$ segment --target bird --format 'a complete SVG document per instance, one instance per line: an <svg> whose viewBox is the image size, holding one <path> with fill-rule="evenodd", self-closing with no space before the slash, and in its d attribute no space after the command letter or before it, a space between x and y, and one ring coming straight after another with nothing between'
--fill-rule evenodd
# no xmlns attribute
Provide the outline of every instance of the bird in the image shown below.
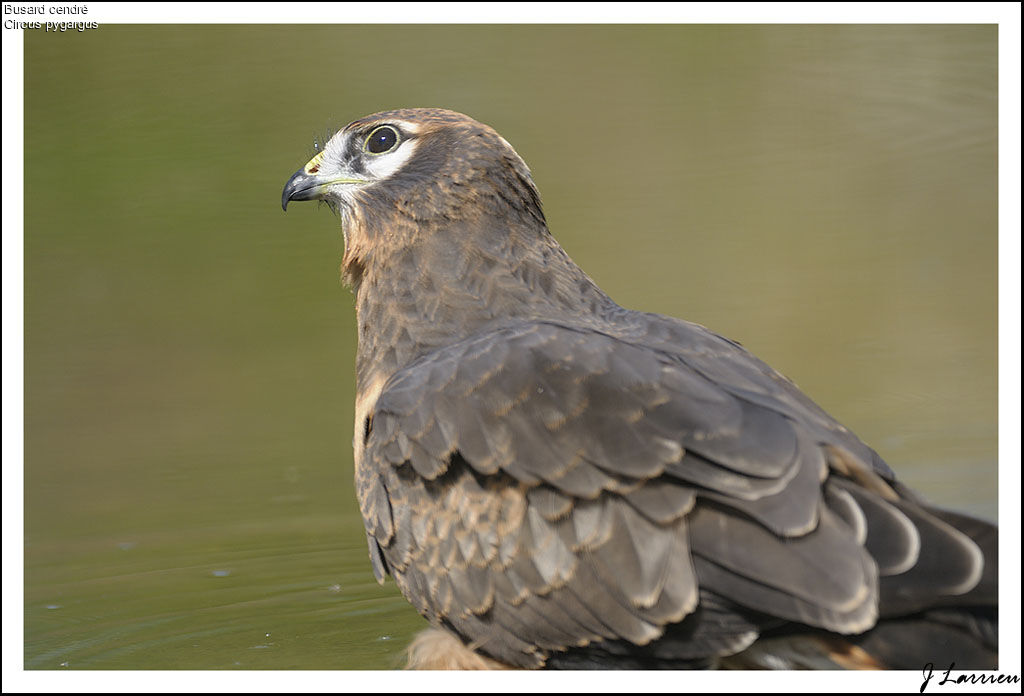
<svg viewBox="0 0 1024 696"><path fill-rule="evenodd" d="M358 337L353 445L355 486L374 574L381 584L388 576L430 625L408 647L408 668L435 669L921 669L925 663L994 670L998 659L998 525L934 506L901 482L881 456L811 400L793 382L736 343L690 321L620 307L577 266L549 231L531 171L509 142L490 127L458 112L436 108L407 108L375 113L352 122L332 136L283 187L282 208L294 201L324 201L338 215L344 240L341 275L354 294Z"/></svg>

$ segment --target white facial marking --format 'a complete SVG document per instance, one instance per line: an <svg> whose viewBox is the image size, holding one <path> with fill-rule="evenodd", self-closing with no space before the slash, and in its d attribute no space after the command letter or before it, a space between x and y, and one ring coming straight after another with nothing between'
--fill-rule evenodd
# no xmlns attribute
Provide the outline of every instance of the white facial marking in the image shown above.
<svg viewBox="0 0 1024 696"><path fill-rule="evenodd" d="M417 148L418 140L409 139L403 141L392 151L378 155L368 154L364 156L364 166L371 180L380 180L388 178L401 168L412 156Z"/></svg>
<svg viewBox="0 0 1024 696"><path fill-rule="evenodd" d="M344 131L339 131L325 144L321 153L323 161L340 162L345 150L349 135Z"/></svg>
<svg viewBox="0 0 1024 696"><path fill-rule="evenodd" d="M404 137L394 150L383 154L362 153L365 172L361 175L346 171L337 164L345 161L345 156L350 148L350 140L355 137L364 138L365 129L360 129L359 133L342 130L333 135L315 159L321 164L320 174L327 177L350 178L350 181L338 182L347 185L356 183L355 179L363 179L367 183L383 180L391 176L401 168L414 154L418 143L417 139ZM420 124L397 119L381 121L376 127L390 125L397 127L406 136L414 136L422 129Z"/></svg>

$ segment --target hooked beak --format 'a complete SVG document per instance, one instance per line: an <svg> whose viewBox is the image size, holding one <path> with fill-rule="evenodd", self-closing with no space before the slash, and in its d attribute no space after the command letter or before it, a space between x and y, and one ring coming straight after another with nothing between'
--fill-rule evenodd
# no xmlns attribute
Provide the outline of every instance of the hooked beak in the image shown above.
<svg viewBox="0 0 1024 696"><path fill-rule="evenodd" d="M282 195L282 207L286 212L289 201L304 201L321 199L328 183L314 174L308 173L309 164L305 167L295 172L285 185Z"/></svg>
<svg viewBox="0 0 1024 696"><path fill-rule="evenodd" d="M324 157L324 151L320 150L305 166L294 173L285 185L282 195L282 207L286 212L288 203L293 200L301 201L322 199L327 187L331 182L320 174L320 170Z"/></svg>
<svg viewBox="0 0 1024 696"><path fill-rule="evenodd" d="M349 172L324 173L321 169L326 151L321 150L302 168L293 174L285 185L282 195L282 207L285 211L289 202L294 201L322 200L326 197L331 186L338 184L365 184L367 179L353 177Z"/></svg>

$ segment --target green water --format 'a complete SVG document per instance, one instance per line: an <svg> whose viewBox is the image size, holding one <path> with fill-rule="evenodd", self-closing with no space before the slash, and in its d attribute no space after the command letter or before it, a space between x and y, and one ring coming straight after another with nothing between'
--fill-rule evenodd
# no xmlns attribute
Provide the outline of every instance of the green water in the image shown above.
<svg viewBox="0 0 1024 696"><path fill-rule="evenodd" d="M408 639L425 624L393 588L373 581L352 486L351 437L355 337L352 297L337 278L343 247L335 217L312 204L279 209L282 184L310 156L314 139L366 113L403 106L443 106L465 112L499 129L532 167L552 230L579 264L622 305L696 320L742 343L786 374L883 454L904 479L936 502L995 519L997 460L996 28L989 26L504 26L150 26L105 26L78 34L25 33L25 260L24 662L27 669L394 668Z"/></svg>

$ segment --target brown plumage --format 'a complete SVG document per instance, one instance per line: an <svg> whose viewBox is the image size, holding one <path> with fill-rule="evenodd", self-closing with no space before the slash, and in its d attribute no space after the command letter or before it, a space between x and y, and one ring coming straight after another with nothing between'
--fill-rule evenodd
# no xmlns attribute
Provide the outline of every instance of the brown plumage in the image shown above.
<svg viewBox="0 0 1024 696"><path fill-rule="evenodd" d="M920 668L925 662L991 669L996 661L996 527L929 507L900 483L879 456L778 373L734 343L690 322L621 309L573 263L547 230L537 191L524 162L494 130L460 114L431 108L377 113L350 124L286 184L282 201L321 199L339 212L346 243L343 270L355 293L359 337L354 448L356 485L375 574L381 582L390 573L405 596L435 626L411 646L412 664L423 667L625 667Z"/></svg>

